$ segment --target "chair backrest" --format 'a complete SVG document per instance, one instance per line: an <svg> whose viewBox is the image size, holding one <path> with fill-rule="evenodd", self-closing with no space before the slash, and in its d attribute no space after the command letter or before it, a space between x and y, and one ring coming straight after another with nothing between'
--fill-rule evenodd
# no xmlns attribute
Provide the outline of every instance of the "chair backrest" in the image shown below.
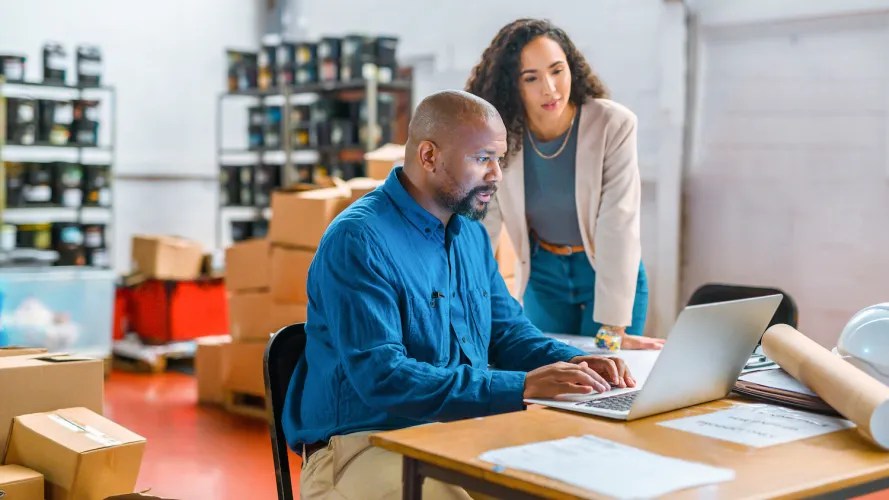
<svg viewBox="0 0 889 500"><path fill-rule="evenodd" d="M694 305L772 295L778 293L783 294L783 298L776 311L769 323L768 327L777 324L786 324L796 328L798 321L798 310L796 304L790 295L785 291L775 288L715 283L709 283L697 288L686 305Z"/></svg>
<svg viewBox="0 0 889 500"><path fill-rule="evenodd" d="M264 355L264 372L267 416L274 460L279 500L293 500L288 454L288 449L281 421L285 398L290 381L299 361L303 356L306 344L305 323L299 323L282 328L273 335L266 348Z"/></svg>

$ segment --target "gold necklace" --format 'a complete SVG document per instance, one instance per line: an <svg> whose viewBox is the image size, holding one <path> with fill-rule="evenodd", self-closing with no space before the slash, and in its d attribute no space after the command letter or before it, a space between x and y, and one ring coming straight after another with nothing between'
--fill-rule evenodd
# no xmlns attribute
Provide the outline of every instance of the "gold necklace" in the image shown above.
<svg viewBox="0 0 889 500"><path fill-rule="evenodd" d="M559 156L566 147L571 135L576 117L576 112L571 121L562 144L552 155L546 155L542 153L535 143L529 126L527 131L530 144L537 155L544 159L550 160Z"/></svg>

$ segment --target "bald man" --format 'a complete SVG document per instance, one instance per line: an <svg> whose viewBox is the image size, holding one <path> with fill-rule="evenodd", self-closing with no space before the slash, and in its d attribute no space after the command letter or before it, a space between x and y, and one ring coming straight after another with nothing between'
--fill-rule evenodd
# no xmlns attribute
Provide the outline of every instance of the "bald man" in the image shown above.
<svg viewBox="0 0 889 500"><path fill-rule="evenodd" d="M397 499L402 487L401 459L395 454L369 446L369 433L434 422L476 417L523 409L523 398L548 398L567 393L591 393L636 384L621 360L596 357L546 337L526 319L520 306L509 294L492 254L487 232L477 220L483 217L502 175L499 164L506 151L506 130L496 110L488 103L463 91L446 91L430 95L419 104L411 121L404 166L393 169L384 185L355 202L331 224L320 243L308 275L307 347L291 383L282 419L288 445L305 456L300 489L303 498ZM424 498L469 498L462 489L428 479L424 484Z"/></svg>

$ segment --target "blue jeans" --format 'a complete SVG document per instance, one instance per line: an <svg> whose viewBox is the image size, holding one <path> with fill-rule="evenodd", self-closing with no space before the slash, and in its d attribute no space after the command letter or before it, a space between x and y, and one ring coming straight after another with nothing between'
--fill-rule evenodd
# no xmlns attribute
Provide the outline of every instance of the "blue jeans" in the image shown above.
<svg viewBox="0 0 889 500"><path fill-rule="evenodd" d="M544 332L594 336L602 325L593 320L593 315L596 274L585 253L562 256L551 253L541 248L532 239L531 244L531 269L529 282L523 298L525 314L535 326ZM628 334L639 335L643 333L646 319L649 293L647 278L644 266L640 261L635 298L632 311L632 324L625 329Z"/></svg>

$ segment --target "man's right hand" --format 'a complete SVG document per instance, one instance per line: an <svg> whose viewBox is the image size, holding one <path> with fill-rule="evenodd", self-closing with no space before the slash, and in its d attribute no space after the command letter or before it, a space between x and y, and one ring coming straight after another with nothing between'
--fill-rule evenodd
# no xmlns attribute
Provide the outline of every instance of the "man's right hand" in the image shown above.
<svg viewBox="0 0 889 500"><path fill-rule="evenodd" d="M526 375L523 398L542 398L546 399L553 398L561 394L589 394L593 392L604 392L611 389L610 385L597 373L590 368L585 361L580 363L558 362L535 369Z"/></svg>

